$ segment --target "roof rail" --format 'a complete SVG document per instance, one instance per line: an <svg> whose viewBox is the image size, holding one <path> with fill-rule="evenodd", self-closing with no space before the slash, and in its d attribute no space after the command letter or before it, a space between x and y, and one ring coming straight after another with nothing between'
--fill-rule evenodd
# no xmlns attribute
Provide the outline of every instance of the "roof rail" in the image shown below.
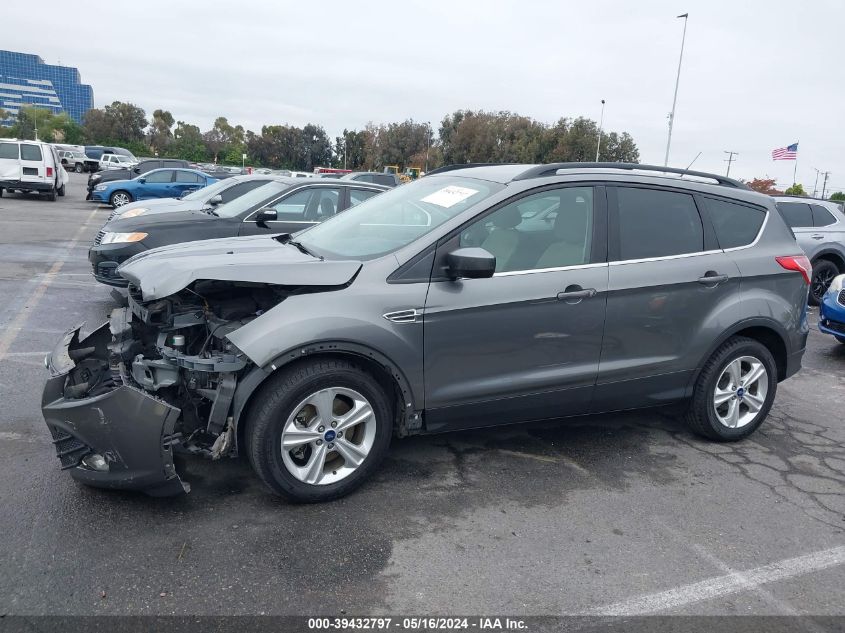
<svg viewBox="0 0 845 633"><path fill-rule="evenodd" d="M715 180L718 184L736 188L749 189L745 184L727 177L709 173L670 167L617 162L564 162L535 166L518 175L514 180L525 180L539 177L556 175L559 170L572 169L609 169L650 171L699 177Z"/></svg>
<svg viewBox="0 0 845 633"><path fill-rule="evenodd" d="M453 164L440 167L430 171L426 172L425 176L439 174L460 169L479 167L484 167L504 165L510 165L515 163L484 163L481 162L477 163Z"/></svg>

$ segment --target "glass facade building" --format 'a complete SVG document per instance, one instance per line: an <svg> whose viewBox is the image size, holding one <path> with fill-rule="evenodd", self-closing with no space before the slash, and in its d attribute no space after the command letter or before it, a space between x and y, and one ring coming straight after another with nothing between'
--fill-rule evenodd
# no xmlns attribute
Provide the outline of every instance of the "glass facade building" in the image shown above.
<svg viewBox="0 0 845 633"><path fill-rule="evenodd" d="M7 113L7 118L0 121L0 125L12 125L21 106L34 105L49 109L55 113L66 112L80 124L86 111L94 107L92 89L90 85L82 84L79 71L73 67L46 64L38 55L0 50L0 108Z"/></svg>

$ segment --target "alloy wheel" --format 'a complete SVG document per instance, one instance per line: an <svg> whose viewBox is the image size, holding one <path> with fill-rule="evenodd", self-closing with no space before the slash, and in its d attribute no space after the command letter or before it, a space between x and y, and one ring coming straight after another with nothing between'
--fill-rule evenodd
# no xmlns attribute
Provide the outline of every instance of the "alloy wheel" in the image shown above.
<svg viewBox="0 0 845 633"><path fill-rule="evenodd" d="M313 393L299 403L285 422L281 438L281 449L284 465L295 478L307 484L318 485L332 484L346 478L361 465L369 454L375 440L377 423L373 407L365 397L355 390L342 387L331 387Z"/></svg>
<svg viewBox="0 0 845 633"><path fill-rule="evenodd" d="M768 391L768 375L764 364L758 359L752 356L742 356L731 361L723 370L717 381L713 396L713 406L717 418L722 425L729 428L741 428L751 423L756 417L765 404Z"/></svg>
<svg viewBox="0 0 845 633"><path fill-rule="evenodd" d="M811 293L816 300L821 301L836 274L831 269L823 269L813 276L811 288Z"/></svg>
<svg viewBox="0 0 845 633"><path fill-rule="evenodd" d="M123 206L129 203L130 201L128 194L122 193L115 193L112 198L112 202L115 207Z"/></svg>

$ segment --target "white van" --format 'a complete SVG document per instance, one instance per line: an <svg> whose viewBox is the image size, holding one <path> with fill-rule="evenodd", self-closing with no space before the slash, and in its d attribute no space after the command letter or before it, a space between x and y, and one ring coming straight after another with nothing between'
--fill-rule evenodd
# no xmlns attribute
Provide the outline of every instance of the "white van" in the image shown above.
<svg viewBox="0 0 845 633"><path fill-rule="evenodd" d="M53 202L57 196L65 196L65 186L69 180L68 174L62 166L57 151L52 145L43 142L11 139L0 139L0 197L4 190L24 192L37 192Z"/></svg>

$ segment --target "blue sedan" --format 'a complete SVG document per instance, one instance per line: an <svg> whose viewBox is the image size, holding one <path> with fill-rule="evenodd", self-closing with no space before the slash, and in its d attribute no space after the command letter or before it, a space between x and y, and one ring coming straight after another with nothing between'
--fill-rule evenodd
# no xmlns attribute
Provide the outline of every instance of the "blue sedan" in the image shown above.
<svg viewBox="0 0 845 633"><path fill-rule="evenodd" d="M218 180L200 171L188 169L163 168L150 171L132 180L119 180L107 182L94 187L91 200L102 203L107 203L116 208L135 201L158 198L178 198L187 193L204 187Z"/></svg>
<svg viewBox="0 0 845 633"><path fill-rule="evenodd" d="M833 279L820 305L819 324L819 330L825 333L833 335L839 343L845 344L845 275L839 275Z"/></svg>

